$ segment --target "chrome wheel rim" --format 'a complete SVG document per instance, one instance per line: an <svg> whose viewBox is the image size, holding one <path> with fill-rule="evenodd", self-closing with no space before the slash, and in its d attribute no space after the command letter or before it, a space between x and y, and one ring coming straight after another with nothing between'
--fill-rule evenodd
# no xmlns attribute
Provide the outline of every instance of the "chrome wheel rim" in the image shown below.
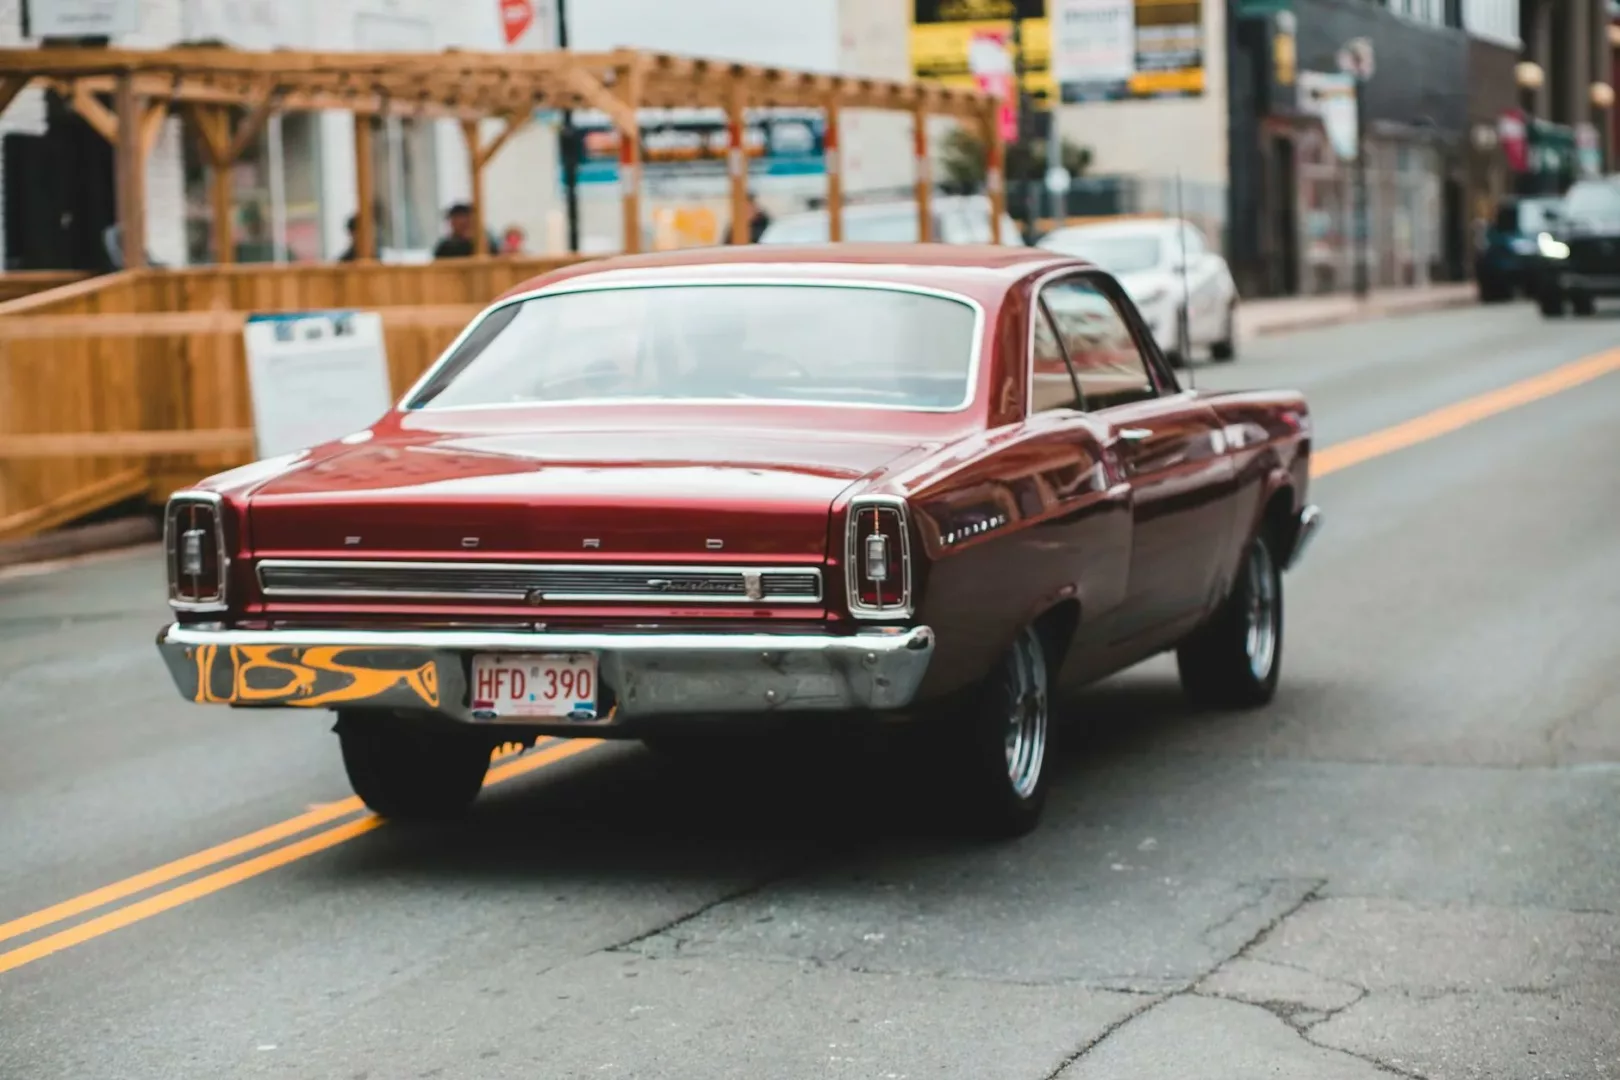
<svg viewBox="0 0 1620 1080"><path fill-rule="evenodd" d="M1261 682L1269 677L1275 658L1278 635L1278 587L1269 550L1263 542L1257 542L1252 547L1247 560L1248 578L1245 649L1253 676Z"/></svg>
<svg viewBox="0 0 1620 1080"><path fill-rule="evenodd" d="M1030 798L1039 783L1047 745L1049 724L1046 662L1040 642L1032 632L1025 631L1013 648L1007 672L1007 717L1005 735L1005 750L1008 780L1018 798Z"/></svg>

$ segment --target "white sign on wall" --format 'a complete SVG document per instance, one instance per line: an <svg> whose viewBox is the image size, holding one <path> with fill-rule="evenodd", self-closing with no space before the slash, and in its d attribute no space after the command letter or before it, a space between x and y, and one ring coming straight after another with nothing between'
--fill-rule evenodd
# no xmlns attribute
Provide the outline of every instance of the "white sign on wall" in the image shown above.
<svg viewBox="0 0 1620 1080"><path fill-rule="evenodd" d="M1051 0L1051 70L1053 79L1060 83L1128 79L1136 70L1136 33L1134 0Z"/></svg>
<svg viewBox="0 0 1620 1080"><path fill-rule="evenodd" d="M133 34L138 28L139 0L25 0L25 14L28 35L32 37L117 37Z"/></svg>
<svg viewBox="0 0 1620 1080"><path fill-rule="evenodd" d="M1327 135L1339 158L1346 161L1355 160L1358 150L1358 128L1356 82L1353 74L1303 71L1298 73L1297 86L1300 111L1320 118Z"/></svg>
<svg viewBox="0 0 1620 1080"><path fill-rule="evenodd" d="M262 459L307 448L359 431L376 422L392 405L382 321L378 313L326 311L250 316L245 327L246 354L258 457Z"/></svg>
<svg viewBox="0 0 1620 1080"><path fill-rule="evenodd" d="M1134 0L1050 0L1051 72L1053 80L1061 87L1067 88L1064 101L1082 100L1095 95L1116 97L1136 72L1136 32Z"/></svg>

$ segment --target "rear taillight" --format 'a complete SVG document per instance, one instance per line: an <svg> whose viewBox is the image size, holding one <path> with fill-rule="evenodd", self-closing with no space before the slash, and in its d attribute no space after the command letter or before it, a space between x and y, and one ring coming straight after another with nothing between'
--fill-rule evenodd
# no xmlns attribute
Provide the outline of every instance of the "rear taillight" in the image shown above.
<svg viewBox="0 0 1620 1080"><path fill-rule="evenodd" d="M858 618L892 618L909 616L912 612L911 580L912 576L906 503L896 498L867 497L855 501L850 508L845 556L850 610Z"/></svg>
<svg viewBox="0 0 1620 1080"><path fill-rule="evenodd" d="M171 606L181 611L217 611L225 608L229 558L226 551L222 499L217 495L205 492L189 492L173 496L166 507L165 540Z"/></svg>

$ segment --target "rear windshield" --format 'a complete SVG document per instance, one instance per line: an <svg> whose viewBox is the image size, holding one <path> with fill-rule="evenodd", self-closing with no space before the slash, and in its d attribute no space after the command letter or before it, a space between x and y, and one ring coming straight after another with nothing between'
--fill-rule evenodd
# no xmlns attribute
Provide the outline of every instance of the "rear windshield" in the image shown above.
<svg viewBox="0 0 1620 1080"><path fill-rule="evenodd" d="M871 406L913 410L955 410L969 403L978 329L978 309L964 299L878 286L706 284L619 288L559 293L511 303L488 313L412 400L409 408L601 401L744 401Z"/></svg>

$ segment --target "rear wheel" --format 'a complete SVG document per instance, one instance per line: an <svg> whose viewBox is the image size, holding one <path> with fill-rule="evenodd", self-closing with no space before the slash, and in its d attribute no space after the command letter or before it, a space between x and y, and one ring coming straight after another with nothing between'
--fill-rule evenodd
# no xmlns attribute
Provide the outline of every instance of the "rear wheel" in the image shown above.
<svg viewBox="0 0 1620 1080"><path fill-rule="evenodd" d="M375 716L363 713L340 713L337 727L344 763L352 788L369 809L383 817L405 821L434 821L454 819L466 811L482 788L493 749L488 740L470 732L424 728L387 716Z"/></svg>
<svg viewBox="0 0 1620 1080"><path fill-rule="evenodd" d="M973 830L994 838L1010 838L1030 832L1039 822L1047 795L1053 744L1049 694L1049 660L1044 642L1033 626L1025 628L986 678L966 695L951 718L948 733Z"/></svg>
<svg viewBox="0 0 1620 1080"><path fill-rule="evenodd" d="M1589 295L1575 295L1572 299L1572 309L1575 316L1582 317L1589 317L1595 314L1596 307L1595 298Z"/></svg>
<svg viewBox="0 0 1620 1080"><path fill-rule="evenodd" d="M1254 707L1268 703L1274 695L1279 677L1283 626L1283 604L1281 576L1268 535L1263 532L1255 537L1245 557L1238 581L1214 618L1177 648L1178 668L1185 693L1198 704L1219 707Z"/></svg>

